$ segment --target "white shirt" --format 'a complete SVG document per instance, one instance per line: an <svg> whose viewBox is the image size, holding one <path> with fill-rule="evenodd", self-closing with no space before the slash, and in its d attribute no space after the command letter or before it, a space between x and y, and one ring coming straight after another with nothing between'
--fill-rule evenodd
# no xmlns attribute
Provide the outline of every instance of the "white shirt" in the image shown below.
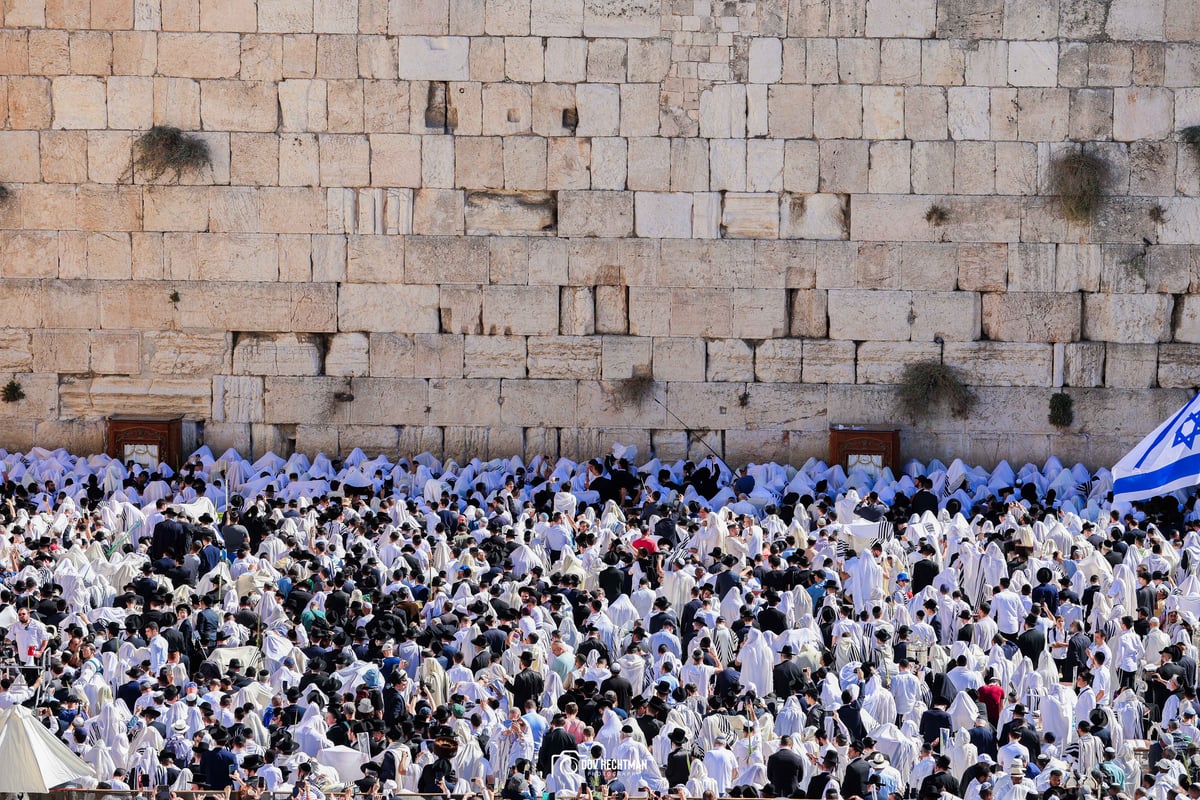
<svg viewBox="0 0 1200 800"><path fill-rule="evenodd" d="M890 687L895 702L897 714L905 716L911 713L917 699L921 693L921 684L916 675L911 670L897 673L893 678Z"/></svg>
<svg viewBox="0 0 1200 800"><path fill-rule="evenodd" d="M48 641L48 635L45 627L40 621L31 618L29 622L23 625L19 621L10 628L6 638L16 643L17 654L22 663L29 665L34 664L34 658L30 650L36 652Z"/></svg>
<svg viewBox="0 0 1200 800"><path fill-rule="evenodd" d="M1023 763L1028 763L1029 753L1028 749L1018 742L1010 742L998 749L997 760L1004 772L1007 772L1015 759L1020 758Z"/></svg>
<svg viewBox="0 0 1200 800"><path fill-rule="evenodd" d="M1015 634L1019 631L1022 614L1021 598L1016 593L1006 589L993 596L991 615L996 622L999 632L1006 634Z"/></svg>
<svg viewBox="0 0 1200 800"><path fill-rule="evenodd" d="M1120 637L1117 644L1117 668L1126 672L1133 672L1137 670L1145 653L1145 649L1139 636L1130 630Z"/></svg>
<svg viewBox="0 0 1200 800"><path fill-rule="evenodd" d="M704 757L705 767L709 775L718 785L717 796L726 796L728 787L732 785L736 763L735 757L729 750L722 748L717 748L707 752Z"/></svg>

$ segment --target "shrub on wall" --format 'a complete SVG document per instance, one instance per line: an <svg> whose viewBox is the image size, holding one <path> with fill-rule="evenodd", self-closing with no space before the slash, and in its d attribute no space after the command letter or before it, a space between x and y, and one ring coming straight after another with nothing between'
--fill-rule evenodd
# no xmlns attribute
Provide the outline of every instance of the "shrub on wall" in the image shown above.
<svg viewBox="0 0 1200 800"><path fill-rule="evenodd" d="M1073 398L1065 392L1058 392L1051 395L1049 405L1049 421L1051 425L1061 428L1068 427L1074 423L1073 404Z"/></svg>
<svg viewBox="0 0 1200 800"><path fill-rule="evenodd" d="M977 398L961 378L957 370L938 361L923 361L906 365L897 390L897 399L903 411L910 417L915 419L930 414L932 410L944 402L955 417L967 417L976 404Z"/></svg>
<svg viewBox="0 0 1200 800"><path fill-rule="evenodd" d="M1052 191L1059 199L1064 216L1073 223L1082 224L1089 222L1095 212L1101 205L1110 180L1111 170L1107 162L1095 155L1076 149L1061 156L1052 163L1050 177Z"/></svg>
<svg viewBox="0 0 1200 800"><path fill-rule="evenodd" d="M159 180L166 173L172 173L172 180L178 182L184 172L198 171L212 164L207 143L198 137L184 133L176 128L164 126L154 126L135 141L136 158L133 166L151 181Z"/></svg>

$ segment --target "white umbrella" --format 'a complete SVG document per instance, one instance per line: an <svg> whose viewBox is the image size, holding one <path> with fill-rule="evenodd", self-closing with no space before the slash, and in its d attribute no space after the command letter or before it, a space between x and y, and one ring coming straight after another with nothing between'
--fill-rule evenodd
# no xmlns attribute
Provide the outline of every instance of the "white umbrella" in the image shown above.
<svg viewBox="0 0 1200 800"><path fill-rule="evenodd" d="M22 706L14 706L0 714L0 761L5 767L0 773L0 793L17 793L44 794L53 788L78 780L96 777L95 770L72 752L34 717L30 710Z"/></svg>

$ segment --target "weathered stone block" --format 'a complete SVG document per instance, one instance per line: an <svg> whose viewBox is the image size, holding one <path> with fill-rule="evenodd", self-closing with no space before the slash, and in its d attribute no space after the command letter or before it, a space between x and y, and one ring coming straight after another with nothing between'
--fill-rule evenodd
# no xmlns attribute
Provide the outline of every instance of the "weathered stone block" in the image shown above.
<svg viewBox="0 0 1200 800"><path fill-rule="evenodd" d="M439 331L439 291L437 286L409 285L370 285L348 284L339 288L337 307L339 331L356 331L407 333L433 333Z"/></svg>
<svg viewBox="0 0 1200 800"><path fill-rule="evenodd" d="M1066 343L1064 350L1064 385L1074 387L1094 387L1102 385L1104 373L1106 344L1097 342Z"/></svg>
<svg viewBox="0 0 1200 800"><path fill-rule="evenodd" d="M861 384L895 384L900 382L906 364L940 358L940 346L932 342L862 342L857 347L855 362L856 366L856 381Z"/></svg>
<svg viewBox="0 0 1200 800"><path fill-rule="evenodd" d="M911 321L912 293L905 291L871 291L840 289L831 289L828 294L829 338L869 341L907 341L911 334Z"/></svg>
<svg viewBox="0 0 1200 800"><path fill-rule="evenodd" d="M804 342L802 377L803 383L824 384L838 384L853 383L855 379L855 370L856 349L854 342L813 340Z"/></svg>
<svg viewBox="0 0 1200 800"><path fill-rule="evenodd" d="M603 380L608 382L625 380L635 376L651 374L653 356L652 353L653 339L649 337L625 336L604 336L601 340L601 373Z"/></svg>
<svg viewBox="0 0 1200 800"><path fill-rule="evenodd" d="M1024 41L1014 41L1009 43L1008 53L1009 75L1009 84L1013 86L1041 86L1050 87L1056 85L1058 68L1058 42Z"/></svg>
<svg viewBox="0 0 1200 800"><path fill-rule="evenodd" d="M462 37L399 36L397 40L397 53L400 79L405 80L465 81L471 80L469 65L470 39Z"/></svg>
<svg viewBox="0 0 1200 800"><path fill-rule="evenodd" d="M925 38L932 37L937 26L937 3L933 0L905 0L899 3L892 0L867 0L865 35L869 37L892 37Z"/></svg>
<svg viewBox="0 0 1200 800"><path fill-rule="evenodd" d="M490 336L466 336L463 342L463 376L469 378L524 378L527 373L527 360L526 337L520 336Z"/></svg>
<svg viewBox="0 0 1200 800"><path fill-rule="evenodd" d="M601 373L601 342L593 337L573 336L540 337L534 336L528 338L528 374L530 378L597 379Z"/></svg>
<svg viewBox="0 0 1200 800"><path fill-rule="evenodd" d="M707 342L705 379L709 381L751 381L755 380L754 369L754 349L743 339L716 339Z"/></svg>
<svg viewBox="0 0 1200 800"><path fill-rule="evenodd" d="M1105 373L1105 385L1112 388L1145 389L1156 386L1158 372L1159 344L1122 344L1110 342L1106 348Z"/></svg>
<svg viewBox="0 0 1200 800"><path fill-rule="evenodd" d="M476 192L467 192L465 204L466 230L468 235L545 235L553 233L556 220L556 199L554 193L540 192Z"/></svg>
<svg viewBox="0 0 1200 800"><path fill-rule="evenodd" d="M944 363L961 370L966 384L974 386L1023 386L1050 387L1052 377L1053 345L998 342L948 342L944 350Z"/></svg>
<svg viewBox="0 0 1200 800"><path fill-rule="evenodd" d="M499 333L522 335L553 335L559 331L559 292L557 287L486 286L483 290L483 332L490 335Z"/></svg>
<svg viewBox="0 0 1200 800"><path fill-rule="evenodd" d="M618 237L629 236L633 230L633 204L634 196L632 192L563 191L558 194L559 208L559 235L566 237Z"/></svg>
<svg viewBox="0 0 1200 800"><path fill-rule="evenodd" d="M1163 140L1171 134L1174 117L1174 99L1171 90L1151 87L1130 87L1114 89L1113 138L1120 141Z"/></svg>
<svg viewBox="0 0 1200 800"><path fill-rule="evenodd" d="M1023 293L983 294L983 333L993 340L1024 342L1070 342L1079 339L1081 328L1081 301L1078 294L1024 292Z"/></svg>
<svg viewBox="0 0 1200 800"><path fill-rule="evenodd" d="M1158 345L1157 377L1157 385L1164 388L1177 388L1192 389L1200 380L1200 346L1189 344L1175 344L1166 343Z"/></svg>
<svg viewBox="0 0 1200 800"><path fill-rule="evenodd" d="M584 0L583 32L586 37L634 38L652 38L660 35L660 5L654 0Z"/></svg>
<svg viewBox="0 0 1200 800"><path fill-rule="evenodd" d="M233 349L233 373L239 375L318 375L322 373L324 356L323 345L319 337L305 334L243 334L238 339ZM159 357L161 345L156 343L154 350L157 361L151 361L151 367L169 357L178 360L183 345L177 340L164 342L166 348ZM201 363L206 359L202 356Z"/></svg>
<svg viewBox="0 0 1200 800"><path fill-rule="evenodd" d="M589 286L570 286L561 288L559 329L560 334L574 336L587 336L596 332L596 301L595 296L596 288Z"/></svg>
<svg viewBox="0 0 1200 800"><path fill-rule="evenodd" d="M777 238L779 234L779 202L778 195L771 193L756 194L746 193L725 193L720 224L725 238Z"/></svg>
<svg viewBox="0 0 1200 800"><path fill-rule="evenodd" d="M488 268L489 252L486 239L450 237L414 237L407 238L405 252L405 280L410 283L432 284L449 283L484 284L488 282Z"/></svg>
<svg viewBox="0 0 1200 800"><path fill-rule="evenodd" d="M53 127L57 129L102 129L107 127L107 104L105 83L97 77L77 76L61 76L53 79L52 91L54 114Z"/></svg>
<svg viewBox="0 0 1200 800"><path fill-rule="evenodd" d="M1088 294L1083 295L1083 335L1085 339L1122 343L1156 343L1170 339L1173 298L1168 295L1106 294ZM1185 297L1182 320L1188 318L1188 306ZM1185 328L1187 323L1181 322L1180 328Z"/></svg>
<svg viewBox="0 0 1200 800"><path fill-rule="evenodd" d="M705 380L706 358L705 346L702 340L687 338L654 338L653 343L653 376L656 381L701 381Z"/></svg>

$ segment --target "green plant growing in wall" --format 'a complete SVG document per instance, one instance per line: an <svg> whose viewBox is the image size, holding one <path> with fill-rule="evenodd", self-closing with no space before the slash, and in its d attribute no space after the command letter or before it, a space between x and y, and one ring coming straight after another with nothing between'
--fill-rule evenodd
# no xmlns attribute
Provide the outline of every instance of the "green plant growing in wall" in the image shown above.
<svg viewBox="0 0 1200 800"><path fill-rule="evenodd" d="M172 182L178 182L185 172L198 171L212 164L207 142L199 137L184 133L177 128L165 126L155 126L138 138L134 145L136 154L134 168L143 173L148 181L156 181L166 174L171 173Z"/></svg>
<svg viewBox="0 0 1200 800"><path fill-rule="evenodd" d="M902 410L905 414L914 419L929 415L940 403L945 403L955 417L964 418L970 414L977 401L977 397L965 383L956 369L937 361L930 360L907 364L897 387L897 399Z"/></svg>
<svg viewBox="0 0 1200 800"><path fill-rule="evenodd" d="M181 297L178 291L172 291L169 296L169 301L173 304L177 305L180 301Z"/></svg>
<svg viewBox="0 0 1200 800"><path fill-rule="evenodd" d="M1057 158L1051 165L1050 182L1052 193L1058 197L1063 214L1071 223L1086 224L1100 207L1111 176L1111 169L1107 162L1096 155L1079 150L1074 150Z"/></svg>
<svg viewBox="0 0 1200 800"><path fill-rule="evenodd" d="M1050 396L1048 421L1052 425L1059 428L1068 428L1074 423L1073 399L1070 395L1064 392L1056 392Z"/></svg>
<svg viewBox="0 0 1200 800"><path fill-rule="evenodd" d="M4 386L2 390L2 397L5 403L10 403L17 402L26 398L21 384L15 379L10 379Z"/></svg>

